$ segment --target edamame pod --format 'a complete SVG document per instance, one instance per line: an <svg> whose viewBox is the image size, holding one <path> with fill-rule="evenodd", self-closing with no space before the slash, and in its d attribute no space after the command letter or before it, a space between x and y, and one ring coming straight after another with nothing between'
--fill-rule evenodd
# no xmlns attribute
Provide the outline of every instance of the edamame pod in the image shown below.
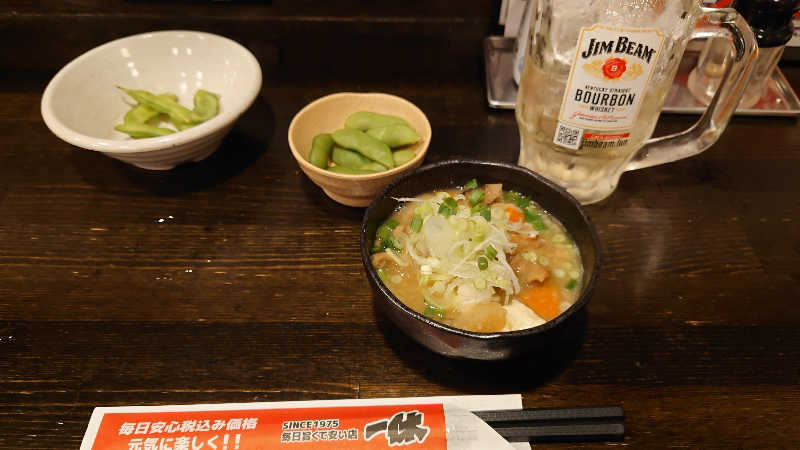
<svg viewBox="0 0 800 450"><path fill-rule="evenodd" d="M354 175L364 175L376 173L379 171L370 170L366 169L359 169L351 168L344 166L333 166L328 168L329 171L336 173Z"/></svg>
<svg viewBox="0 0 800 450"><path fill-rule="evenodd" d="M196 116L195 119L200 119L194 121L205 121L217 115L219 110L219 100L218 95L202 89L199 89L194 96L194 108L192 112Z"/></svg>
<svg viewBox="0 0 800 450"><path fill-rule="evenodd" d="M145 123L159 115L160 113L156 110L146 105L142 104L137 104L126 113L123 119L124 122Z"/></svg>
<svg viewBox="0 0 800 450"><path fill-rule="evenodd" d="M184 107L173 100L165 97L157 96L149 92L142 90L125 89L120 87L124 92L140 103L148 106L160 112L167 114L172 118L179 122L189 124L193 122L194 116L190 110Z"/></svg>
<svg viewBox="0 0 800 450"><path fill-rule="evenodd" d="M387 170L387 168L381 164L376 162L372 162L365 164L360 167L357 168L361 170L366 170L376 172L382 172Z"/></svg>
<svg viewBox="0 0 800 450"><path fill-rule="evenodd" d="M333 140L342 147L356 151L362 155L383 165L389 168L393 168L394 164L391 149L384 143L358 130L349 128L346 128L336 131L332 134Z"/></svg>
<svg viewBox="0 0 800 450"><path fill-rule="evenodd" d="M388 126L368 129L365 133L383 142L392 148L408 145L418 142L420 138L414 129L407 125L403 124L396 124Z"/></svg>
<svg viewBox="0 0 800 450"><path fill-rule="evenodd" d="M162 136L174 133L173 130L166 128L158 127L142 123L130 122L125 122L114 127L118 131L128 134L134 138L144 138Z"/></svg>
<svg viewBox="0 0 800 450"><path fill-rule="evenodd" d="M363 131L373 128L377 128L397 124L403 124L408 125L408 123L402 118L395 116L366 111L360 111L352 114L345 119L345 127Z"/></svg>
<svg viewBox="0 0 800 450"><path fill-rule="evenodd" d="M309 156L309 162L315 166L324 169L328 168L328 164L334 144L334 142L330 134L325 133L314 136Z"/></svg>
<svg viewBox="0 0 800 450"><path fill-rule="evenodd" d="M332 161L338 165L354 168L359 168L367 164L374 163L374 161L364 156L357 152L345 149L335 145L331 157ZM387 168L381 165L383 171Z"/></svg>
<svg viewBox="0 0 800 450"><path fill-rule="evenodd" d="M192 127L196 125L192 123L189 124L180 122L175 120L174 118L170 117L170 123L174 126L175 126L178 131L181 131Z"/></svg>
<svg viewBox="0 0 800 450"><path fill-rule="evenodd" d="M413 150L400 150L393 152L393 159L396 166L402 165L412 160L416 155Z"/></svg>
<svg viewBox="0 0 800 450"><path fill-rule="evenodd" d="M128 111L124 117L124 122L129 122L146 123L160 114L158 111L146 105L139 103ZM177 101L177 96L174 94L166 93L156 96L162 98L169 99L173 101Z"/></svg>

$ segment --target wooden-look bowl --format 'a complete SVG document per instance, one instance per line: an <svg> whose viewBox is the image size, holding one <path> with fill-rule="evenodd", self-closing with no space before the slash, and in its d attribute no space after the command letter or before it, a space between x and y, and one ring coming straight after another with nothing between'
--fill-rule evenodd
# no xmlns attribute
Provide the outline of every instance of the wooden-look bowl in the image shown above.
<svg viewBox="0 0 800 450"><path fill-rule="evenodd" d="M375 295L377 306L389 319L410 337L434 352L453 358L484 360L499 360L517 357L536 349L558 347L567 333L577 333L582 323L576 318L589 301L600 269L600 249L594 228L579 202L564 190L538 174L516 165L492 162L465 160L452 160L425 166L405 176L398 178L386 187L365 211L360 234L360 245L362 260ZM525 193L546 210L560 220L571 235L580 251L584 272L581 292L575 303L559 316L536 327L510 332L482 333L463 330L441 323L414 311L399 300L381 280L371 261L370 250L373 246L377 227L400 206L396 198L413 197L426 192L460 186L475 177L481 183L503 183L503 188Z"/></svg>
<svg viewBox="0 0 800 450"><path fill-rule="evenodd" d="M288 140L291 151L302 171L332 199L347 206L364 207L370 203L386 184L396 177L420 166L426 154L431 138L431 129L429 121L423 112L411 102L393 95L381 93L336 93L318 99L307 105L296 114L290 124L288 131ZM364 175L350 175L334 173L314 166L308 160L312 141L315 136L322 133L331 133L344 127L345 119L351 114L360 111L369 111L397 116L406 120L416 131L420 137L419 142L405 148L414 150L416 155L412 160L400 166L380 173Z"/></svg>

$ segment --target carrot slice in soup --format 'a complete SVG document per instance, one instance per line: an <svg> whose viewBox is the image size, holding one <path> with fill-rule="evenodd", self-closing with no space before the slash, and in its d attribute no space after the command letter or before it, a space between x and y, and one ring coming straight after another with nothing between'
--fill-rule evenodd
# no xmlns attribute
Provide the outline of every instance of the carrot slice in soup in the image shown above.
<svg viewBox="0 0 800 450"><path fill-rule="evenodd" d="M551 320L560 314L559 306L561 302L560 294L556 286L550 282L546 282L526 289L521 292L519 297L521 302L533 310L537 315L546 320Z"/></svg>
<svg viewBox="0 0 800 450"><path fill-rule="evenodd" d="M504 210L508 213L510 222L518 222L523 219L523 215L520 211L515 208L511 207L508 207Z"/></svg>

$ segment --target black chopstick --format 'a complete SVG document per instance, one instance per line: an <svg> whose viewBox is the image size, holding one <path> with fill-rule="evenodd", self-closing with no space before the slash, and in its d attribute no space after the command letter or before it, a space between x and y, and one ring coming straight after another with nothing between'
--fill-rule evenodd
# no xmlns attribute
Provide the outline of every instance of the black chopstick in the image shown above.
<svg viewBox="0 0 800 450"><path fill-rule="evenodd" d="M625 428L623 423L619 422L611 423L585 424L547 425L536 424L507 427L494 427L495 431L509 442L583 442L618 441L624 439Z"/></svg>
<svg viewBox="0 0 800 450"><path fill-rule="evenodd" d="M486 422L507 440L515 442L525 441L532 442L567 442L612 441L623 440L625 431L624 420L624 410L617 406L590 406L588 407L539 408L512 410L474 411L476 415Z"/></svg>
<svg viewBox="0 0 800 450"><path fill-rule="evenodd" d="M624 420L624 409L618 406L586 406L582 407L531 408L515 410L498 410L476 411L472 412L488 423L530 421L577 420L583 419L592 420Z"/></svg>

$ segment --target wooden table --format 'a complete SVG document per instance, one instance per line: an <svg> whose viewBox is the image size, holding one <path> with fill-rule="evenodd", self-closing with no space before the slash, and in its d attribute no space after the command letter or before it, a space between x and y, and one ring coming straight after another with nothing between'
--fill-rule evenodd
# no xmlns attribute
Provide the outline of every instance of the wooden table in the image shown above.
<svg viewBox="0 0 800 450"><path fill-rule="evenodd" d="M624 444L636 448L800 448L800 268L800 124L793 118L736 117L715 147L697 157L624 175L616 193L603 205L587 207L601 240L605 264L588 311L585 332L566 344L561 354L546 351L511 363L483 363L445 359L418 346L376 312L357 247L362 210L335 204L300 172L289 151L285 132L293 115L312 99L337 91L383 91L406 97L427 113L434 131L427 163L459 156L514 163L519 149L514 113L487 108L480 41L495 30L496 2L474 0L453 5L380 5L365 13L360 2L114 2L3 2L9 12L0 14L5 52L0 58L0 396L0 448L78 448L93 406L111 405L203 403L441 395L522 393L526 407L616 403L626 408L628 432ZM93 45L133 33L164 28L192 28L224 34L245 44L258 56L264 70L263 92L216 153L202 163L165 172L147 172L62 142L47 130L38 112L41 92L58 68ZM695 118L665 114L656 134L685 129ZM800 65L782 65L795 90L800 89Z"/></svg>

